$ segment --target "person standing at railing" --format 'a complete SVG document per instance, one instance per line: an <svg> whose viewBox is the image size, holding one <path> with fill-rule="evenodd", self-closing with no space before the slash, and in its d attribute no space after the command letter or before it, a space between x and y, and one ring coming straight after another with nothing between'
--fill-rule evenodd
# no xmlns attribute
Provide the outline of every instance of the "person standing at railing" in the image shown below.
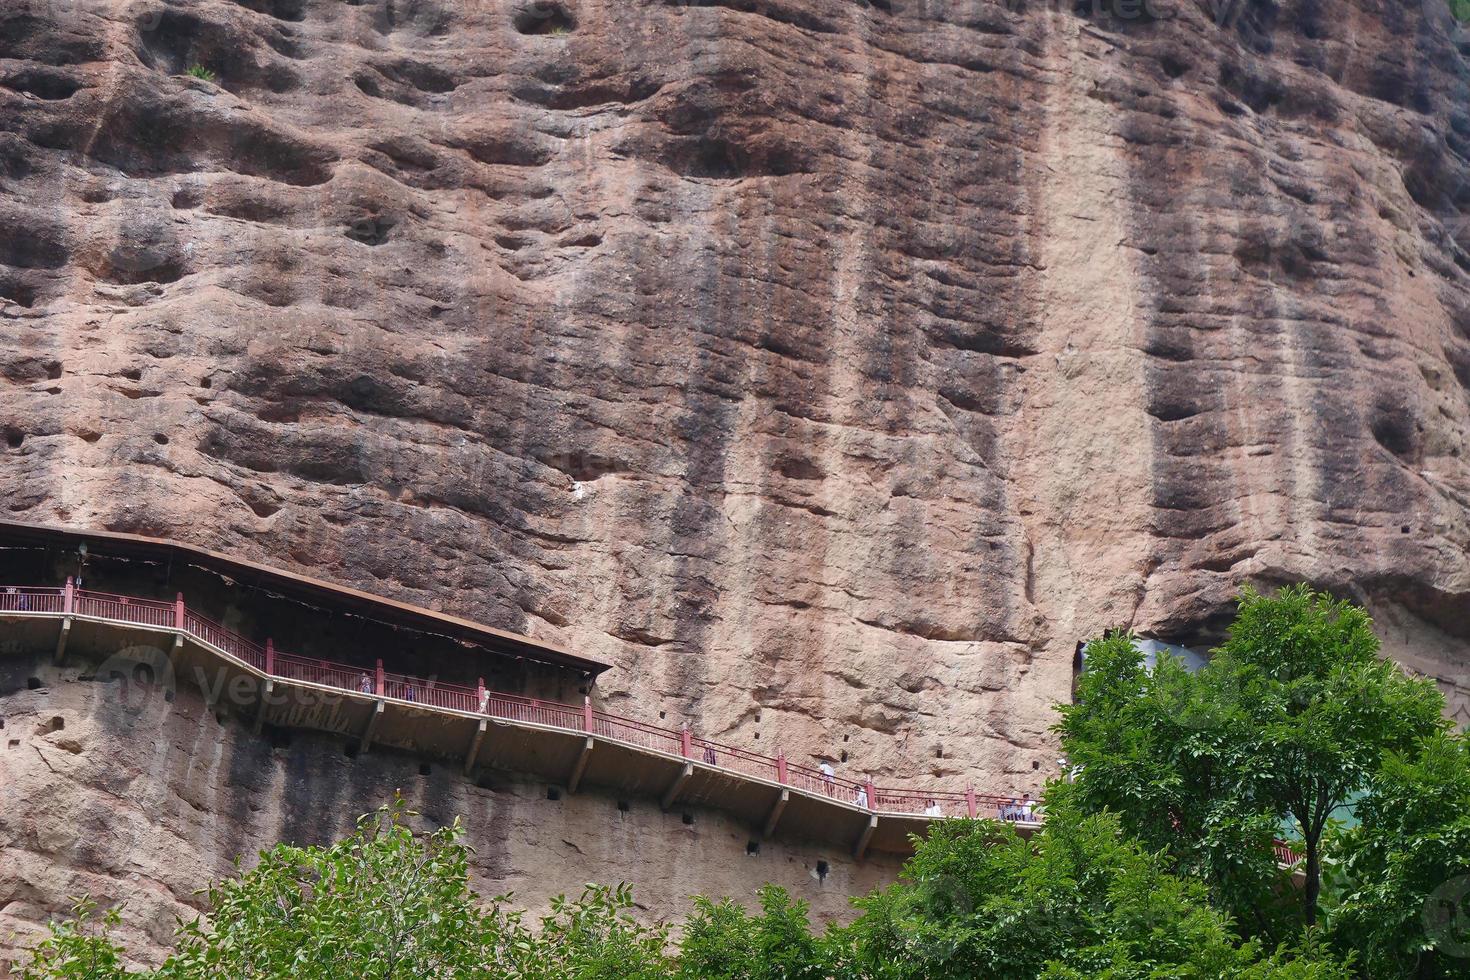
<svg viewBox="0 0 1470 980"><path fill-rule="evenodd" d="M404 691L403 700L410 702L417 702L414 686L410 683L404 683Z"/></svg>
<svg viewBox="0 0 1470 980"><path fill-rule="evenodd" d="M359 691L365 694L370 694L374 693L373 688L373 681L367 673L363 671L360 675L358 683Z"/></svg>
<svg viewBox="0 0 1470 980"><path fill-rule="evenodd" d="M712 766L717 765L717 756L713 747L706 745L703 755L703 760L705 764Z"/></svg>
<svg viewBox="0 0 1470 980"><path fill-rule="evenodd" d="M935 799L927 800L928 805L923 812L925 816L940 817L944 815L942 809Z"/></svg>
<svg viewBox="0 0 1470 980"><path fill-rule="evenodd" d="M1031 822L1035 820L1035 809L1036 803L1028 794L1025 798L1021 806L1020 819L1024 821Z"/></svg>
<svg viewBox="0 0 1470 980"><path fill-rule="evenodd" d="M479 713L489 715L488 709L488 705L490 694L488 689L482 688L479 699Z"/></svg>
<svg viewBox="0 0 1470 980"><path fill-rule="evenodd" d="M865 786L860 786L857 791L856 802L857 806L865 809L869 807L869 801L867 791Z"/></svg>
<svg viewBox="0 0 1470 980"><path fill-rule="evenodd" d="M825 789L828 795L833 795L835 772L833 767L828 760L823 759L819 764L819 771L825 785Z"/></svg>

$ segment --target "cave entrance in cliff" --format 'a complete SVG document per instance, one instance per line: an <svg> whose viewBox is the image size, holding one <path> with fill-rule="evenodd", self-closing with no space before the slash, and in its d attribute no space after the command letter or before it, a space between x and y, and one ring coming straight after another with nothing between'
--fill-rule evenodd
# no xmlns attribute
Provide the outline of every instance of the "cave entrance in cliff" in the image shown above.
<svg viewBox="0 0 1470 980"><path fill-rule="evenodd" d="M127 597L135 602L172 603L182 594L188 610L249 641L302 661L338 664L372 675L380 662L387 673L428 679L428 684L474 688L482 681L489 690L547 700L576 701L607 665L551 644L445 613L162 538L0 521L0 587L62 587L69 577L90 593ZM457 586L446 586L432 598L472 594Z"/></svg>

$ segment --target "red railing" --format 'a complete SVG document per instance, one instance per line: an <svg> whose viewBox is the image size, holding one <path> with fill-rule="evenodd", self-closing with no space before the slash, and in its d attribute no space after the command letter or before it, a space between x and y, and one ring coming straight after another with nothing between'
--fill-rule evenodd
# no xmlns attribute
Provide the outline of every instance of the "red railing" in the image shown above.
<svg viewBox="0 0 1470 980"><path fill-rule="evenodd" d="M64 590L55 588L14 586L0 590L0 612L18 613L53 614L64 612Z"/></svg>
<svg viewBox="0 0 1470 980"><path fill-rule="evenodd" d="M1278 839L1274 841L1274 849L1277 863L1283 865L1293 865L1302 860L1303 855L1295 850L1290 843Z"/></svg>
<svg viewBox="0 0 1470 980"><path fill-rule="evenodd" d="M680 757L880 812L968 816L972 794L881 788L695 736L686 729L669 729L590 708L445 683L433 680L281 653L268 644L263 647L183 606L182 597L172 603L69 588L19 588L0 590L0 612L69 613L156 628L177 629L242 663L275 677L435 708L591 734L667 755ZM1000 815L1005 801L983 797L980 815Z"/></svg>
<svg viewBox="0 0 1470 980"><path fill-rule="evenodd" d="M256 645L239 634L186 609L184 621L184 631L195 638L246 664L259 670L266 670L266 649Z"/></svg>
<svg viewBox="0 0 1470 980"><path fill-rule="evenodd" d="M176 604L172 603L84 590L73 590L73 610L74 615L121 621L143 626L172 630L176 625Z"/></svg>
<svg viewBox="0 0 1470 980"><path fill-rule="evenodd" d="M72 614L129 623L151 628L178 629L234 659L272 676L373 697L380 696L429 707L591 734L775 783L878 812L940 817L985 817L1016 822L1042 821L1035 802L1027 798L1009 798L947 791L878 787L695 736L686 729L663 728L590 708L496 692L383 671L280 653L268 643L263 647L185 607L181 596L174 603L76 589L31 587L0 587L0 613ZM1286 841L1275 842L1275 853L1280 864L1293 864L1301 858Z"/></svg>

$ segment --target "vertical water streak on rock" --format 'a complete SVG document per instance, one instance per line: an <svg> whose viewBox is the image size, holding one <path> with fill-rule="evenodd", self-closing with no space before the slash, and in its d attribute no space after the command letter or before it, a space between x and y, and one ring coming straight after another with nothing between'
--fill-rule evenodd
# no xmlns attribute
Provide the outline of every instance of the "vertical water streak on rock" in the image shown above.
<svg viewBox="0 0 1470 980"><path fill-rule="evenodd" d="M1075 643L1128 620L1141 597L1150 555L1148 512L1153 467L1144 412L1146 397L1137 251L1127 247L1130 199L1128 160L1114 111L1091 93L1108 70L1105 47L1078 18L1040 14L1045 20L1043 68L1052 79L1043 96L1043 130L1032 168L1036 204L1030 236L1040 269L1034 280L1037 351L1007 443L1017 511L1029 552L1028 588L1045 628L1030 636L1025 653L1034 669L1018 681L1010 702L1021 716L1011 723L1019 741L1035 751L1049 742L1047 703L1070 699L1071 668Z"/></svg>

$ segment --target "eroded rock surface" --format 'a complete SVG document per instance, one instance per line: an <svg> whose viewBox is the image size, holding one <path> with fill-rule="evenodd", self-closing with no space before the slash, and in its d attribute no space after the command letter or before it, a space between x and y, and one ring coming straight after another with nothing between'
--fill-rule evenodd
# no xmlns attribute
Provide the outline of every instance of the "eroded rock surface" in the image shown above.
<svg viewBox="0 0 1470 980"><path fill-rule="evenodd" d="M1462 46L1439 0L1151 0L1152 19L1119 16L1137 5L1033 0L578 1L534 7L498 0L11 0L0 13L0 376L5 511L17 518L175 537L559 641L618 663L598 684L603 705L651 720L689 716L710 736L802 760L846 753L845 772L1007 790L1037 785L1054 767L1049 704L1069 694L1075 640L1120 623L1186 643L1218 630L1238 582L1308 579L1370 603L1396 656L1440 678L1470 721L1470 307L1464 225L1470 104Z"/></svg>

